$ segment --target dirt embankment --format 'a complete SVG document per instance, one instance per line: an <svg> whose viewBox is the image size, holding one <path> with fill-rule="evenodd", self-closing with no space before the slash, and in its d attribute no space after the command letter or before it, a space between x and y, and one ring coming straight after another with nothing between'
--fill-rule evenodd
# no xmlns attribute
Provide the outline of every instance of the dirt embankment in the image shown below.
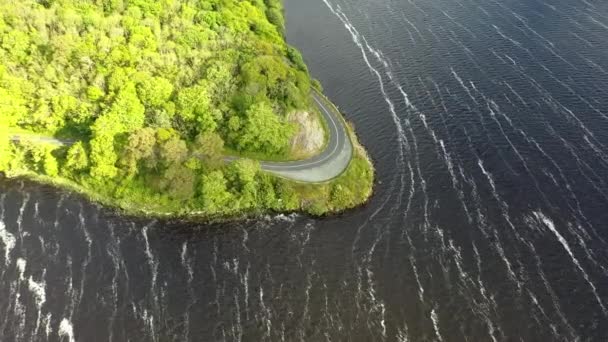
<svg viewBox="0 0 608 342"><path fill-rule="evenodd" d="M319 152L324 145L325 136L323 128L319 120L318 116L313 113L302 111L289 113L288 122L295 124L297 128L297 132L291 140L291 154L298 158L304 158L309 157Z"/></svg>

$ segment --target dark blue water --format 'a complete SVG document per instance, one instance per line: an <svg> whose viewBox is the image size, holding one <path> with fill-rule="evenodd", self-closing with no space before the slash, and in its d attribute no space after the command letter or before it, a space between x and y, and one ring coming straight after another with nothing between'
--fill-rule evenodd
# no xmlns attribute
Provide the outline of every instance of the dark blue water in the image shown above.
<svg viewBox="0 0 608 342"><path fill-rule="evenodd" d="M590 0L518 0L496 1L466 0L286 0L289 42L301 49L313 75L321 80L329 97L336 102L354 125L376 164L378 184L370 204L340 216L319 220L297 215L273 217L224 225L138 220L120 216L82 200L77 196L26 182L0 181L0 341L469 341L607 341L608 330L608 3Z"/></svg>

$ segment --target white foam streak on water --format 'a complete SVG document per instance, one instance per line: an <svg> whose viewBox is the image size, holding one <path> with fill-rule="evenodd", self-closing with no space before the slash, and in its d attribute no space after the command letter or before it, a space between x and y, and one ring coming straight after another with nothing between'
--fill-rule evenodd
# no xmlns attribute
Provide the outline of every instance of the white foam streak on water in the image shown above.
<svg viewBox="0 0 608 342"><path fill-rule="evenodd" d="M45 317L43 319L43 323L45 330L44 330L47 341L48 341L51 334L52 334L52 330L51 323L52 315L51 313L47 313Z"/></svg>
<svg viewBox="0 0 608 342"><path fill-rule="evenodd" d="M551 202L546 195L542 190L537 179L534 174L530 169L526 160L522 155L519 150L511 140L506 133L501 123L497 118L494 110L500 113L503 117L507 118L507 120L512 127L512 123L508 116L502 112L496 103L492 99L487 99L484 95L480 93L483 96L487 103L487 107L494 122L498 125L500 132L523 165L534 184L538 192L542 197L545 202L549 207L553 206ZM527 138L527 135L522 131L519 132L523 134L524 138Z"/></svg>
<svg viewBox="0 0 608 342"><path fill-rule="evenodd" d="M608 120L608 116L597 108L587 100L579 94L569 85L560 79L555 76L556 75L543 65L540 66L550 75L547 75L563 87L565 88L571 93L584 103L590 108L597 113L605 120Z"/></svg>
<svg viewBox="0 0 608 342"><path fill-rule="evenodd" d="M465 91L470 99L476 104L479 105L479 104L475 98L472 94L467 86L466 86L461 78L452 67L450 67L451 73L453 76Z"/></svg>
<svg viewBox="0 0 608 342"><path fill-rule="evenodd" d="M512 263L507 257L502 246L501 240L496 229L492 229L492 237L490 237L488 232L491 228L481 210L481 199L477 190L477 186L474 180L470 179L464 175L463 169L459 166L461 176L471 187L471 193L476 205L477 221L478 222L477 227L484 236L494 247L501 259L506 265L508 277L512 280L519 290L521 290L521 284L518 279L513 270ZM467 138L470 150L474 151L470 137L463 125L463 129ZM495 189L494 180L490 176L489 179L490 185ZM482 171L487 177L489 175L482 166ZM482 163L478 156L477 156L479 163ZM515 230L516 237L520 237L519 236Z"/></svg>
<svg viewBox="0 0 608 342"><path fill-rule="evenodd" d="M415 259L413 255L414 254L410 254L409 261L414 273L415 279L418 286L418 295L421 302L421 303L425 303L424 294L424 288L421 283L420 279L416 265Z"/></svg>
<svg viewBox="0 0 608 342"><path fill-rule="evenodd" d="M419 113L419 116L425 128L432 138L437 148L437 154L441 156L451 177L452 186L458 197L469 222L473 222L465 202L464 194L461 188L453 170L453 165L452 160L450 155L447 151L445 147L443 140L437 138L437 136L433 129L428 125L425 114ZM441 148L439 151L439 147Z"/></svg>
<svg viewBox="0 0 608 342"><path fill-rule="evenodd" d="M20 245L23 243L23 229L22 224L24 212L27 205L29 203L30 195L29 193L25 193L23 199L21 207L20 207L18 216L17 221L18 233Z"/></svg>
<svg viewBox="0 0 608 342"><path fill-rule="evenodd" d="M603 302L600 298L596 287L589 277L572 251L567 241L557 230L552 220L546 216L541 212L537 211L533 212L534 216L546 226L553 234L560 243L564 249L570 257L573 263L580 272L591 289L596 300L602 311L605 316L608 316L608 313L605 307Z"/></svg>
<svg viewBox="0 0 608 342"><path fill-rule="evenodd" d="M481 258L478 250L476 244L472 240L472 245L476 261L478 277L477 278L477 283L479 287L479 291L487 306L487 312L484 316L484 320L488 328L488 332L493 342L497 341L494 324L489 316L491 309L495 311L497 307L496 302L492 299L492 295L488 298L488 293L482 280L482 271ZM496 323L496 330L502 331L499 325Z"/></svg>
<svg viewBox="0 0 608 342"><path fill-rule="evenodd" d="M402 18L404 22L405 22L409 25L415 30L417 34L424 43L426 41L424 37L422 35L419 29L407 18L403 12L400 12Z"/></svg>
<svg viewBox="0 0 608 342"><path fill-rule="evenodd" d="M606 154L602 151L591 141L590 140L587 135L583 135L585 136L583 138L592 149L600 158L603 161L605 165L608 164L608 160Z"/></svg>
<svg viewBox="0 0 608 342"><path fill-rule="evenodd" d="M577 208L575 210L568 200L565 201L570 209L577 212L588 224L595 235L602 243L606 243L600 235L596 231L582 211L579 200L574 193L570 184L564 174L562 169L551 156L549 156L533 137L528 136L523 130L515 126L510 118L496 106L497 111L508 123L512 129L520 134L528 144L533 146L545 157L546 157L557 170L570 196L574 202ZM543 196L546 203L550 204L550 202L546 196L541 190L537 180L531 173L529 169L527 169L533 179L538 190ZM595 148L595 146L584 136L588 144ZM556 180L549 174L554 183L557 185ZM511 89L512 89L506 82L504 83ZM596 150L596 154L600 152Z"/></svg>
<svg viewBox="0 0 608 342"><path fill-rule="evenodd" d="M580 129L585 134L590 137L590 139L595 141L602 149L606 150L606 147L600 142L596 139L594 134L583 122L580 118L573 113L574 112L564 105L558 100L548 91L539 84L533 77L526 73L520 70L520 74L530 81L540 93L541 93L550 101L550 105L556 108L557 111L562 114L565 113L564 117L569 121L574 120L576 124ZM606 155L602 152L602 156L606 157Z"/></svg>
<svg viewBox="0 0 608 342"><path fill-rule="evenodd" d="M150 225L146 225L142 230L142 234L144 238L145 248L145 253L147 257L148 265L152 274L151 281L150 280L151 288L150 292L152 297L152 302L155 313L159 312L159 308L157 290L158 266L159 268L158 262L155 258L153 254L149 243L148 232ZM154 313L149 316L153 317ZM152 335L154 333L152 330ZM154 334L153 338L155 338Z"/></svg>
<svg viewBox="0 0 608 342"><path fill-rule="evenodd" d="M22 258L18 258L16 262L16 267L19 274L19 279L23 281L24 279L25 281L24 275L27 263L27 261L26 260Z"/></svg>
<svg viewBox="0 0 608 342"><path fill-rule="evenodd" d="M65 267L68 272L65 276L65 281L67 285L65 292L67 301L65 309L66 314L63 315L72 318L75 308L75 302L77 294L74 290L74 278L73 263L72 258L69 254L66 258L66 263Z"/></svg>
<svg viewBox="0 0 608 342"><path fill-rule="evenodd" d="M353 41L359 48L362 54L363 59L371 72L376 75L381 91L388 106L394 123L399 135L400 143L402 141L404 134L403 128L395 111L395 106L386 93L384 85L384 81L380 73L371 64L366 53L361 41L362 39L358 32L350 23L347 17L339 9L334 9L330 3L326 0L323 0L326 5L335 16L342 22L344 26L349 32Z"/></svg>
<svg viewBox="0 0 608 342"><path fill-rule="evenodd" d="M510 170L513 175L520 176L513 168L506 159L490 133L487 127L485 122L484 117L478 108L472 109L467 105L470 112L474 112L478 115L482 130L489 142L496 147L497 153L500 158L503 162L506 167ZM467 85L463 81L453 68L451 68L451 72L453 76L458 82L462 88L466 91L469 96L475 103L479 105L477 101L472 95ZM469 149L475 154L477 154L476 150L472 147L472 143L465 126L461 124L461 127L464 131L466 136L469 143ZM469 81L473 89L476 89L475 84ZM459 102L457 97L455 101Z"/></svg>
<svg viewBox="0 0 608 342"><path fill-rule="evenodd" d="M459 172L460 176L470 187L471 196L473 200L475 210L477 223L477 227L483 236L487 239L490 238L487 231L488 227L487 221L481 210L481 199L477 190L477 186L475 182L464 174L463 166L459 165Z"/></svg>
<svg viewBox="0 0 608 342"><path fill-rule="evenodd" d="M554 167L558 172L562 181L565 185L567 190L571 197L575 202L579 215L588 222L587 218L585 216L582 211L579 200L574 193L571 186L566 177L563 170L557 163L539 144L535 139L527 134L520 128L516 127L510 117L509 117L502 111L498 110L497 112L506 120L513 130L519 133L523 137L526 142L537 149ZM508 83L504 82L505 85L515 94L519 97L519 96L511 87ZM565 201L570 208L571 206L569 201ZM557 183L551 175L553 181L557 186Z"/></svg>
<svg viewBox="0 0 608 342"><path fill-rule="evenodd" d="M108 326L108 341L113 342L114 326L118 311L118 304L119 300L118 295L118 285L119 275L122 265L124 270L125 280L128 285L129 281L129 277L127 269L124 265L124 260L121 255L120 250L120 239L115 235L113 222L108 222L108 230L110 238L106 247L112 264L113 274L111 282L112 302L112 309Z"/></svg>
<svg viewBox="0 0 608 342"><path fill-rule="evenodd" d="M430 15L426 12L416 4L416 2L412 0L408 0L408 2L414 6L414 8L415 8L423 14L423 15L428 17Z"/></svg>
<svg viewBox="0 0 608 342"><path fill-rule="evenodd" d="M502 56L498 55L498 54L493 48L489 48L489 52L490 50L494 56L498 59L504 64L508 64L503 58Z"/></svg>
<svg viewBox="0 0 608 342"><path fill-rule="evenodd" d="M596 173L590 165L581 159L573 146L562 137L554 131L552 131L560 140L574 159L576 160L576 164L579 171L581 176L582 175L596 191L600 195L608 202L608 194L602 189L603 187L599 185L583 170L583 166L597 179L601 182L603 182L602 178Z"/></svg>
<svg viewBox="0 0 608 342"><path fill-rule="evenodd" d="M560 337L556 326L547 315L536 297L532 292L528 290L528 294L531 300L534 305L543 316L549 325L551 329L550 329L555 339L558 340ZM537 320L539 324L539 325L543 323Z"/></svg>
<svg viewBox="0 0 608 342"><path fill-rule="evenodd" d="M245 305L245 309L246 319L249 320L249 281L250 263L248 262L246 267L245 272L242 273L240 277L240 281L243 288L244 293L244 297L243 301Z"/></svg>
<svg viewBox="0 0 608 342"><path fill-rule="evenodd" d="M384 66L387 72L387 76L392 80L392 75L390 72L388 63L382 57L380 52L370 47L365 39L350 22L347 16L343 13L339 7L335 9L327 0L323 0L331 12L339 19L350 34L353 41L359 49L366 64L369 70L377 77L381 92L389 108L389 112L397 130L399 146L400 144L397 166L403 169L404 159L403 149L410 149L409 143L400 120L396 113L394 104L390 99L385 89L383 77L377 69L372 66L366 53L366 49L380 61ZM353 245L353 254L356 245L359 239L361 230L365 225L365 222L357 231ZM426 185L422 177L419 166L418 165L419 177L423 191L426 198ZM427 217L425 228L429 226L428 221L428 198L425 203L425 217ZM406 94L402 92L406 103L411 106ZM383 208L384 204L374 213L374 217ZM403 192L404 183L402 174L401 192ZM414 147L415 153L417 156L417 146L414 140ZM392 208L397 208L401 200L399 196L399 202ZM411 167L408 159L408 167L411 171ZM411 129L409 126L409 121L406 121L406 125ZM389 200L390 196L387 196L385 203ZM364 48L363 44L367 45ZM414 139L413 132L411 132ZM412 192L410 190L410 197Z"/></svg>
<svg viewBox="0 0 608 342"><path fill-rule="evenodd" d="M503 201L499 195L497 190L496 185L492 176L485 168L481 159L478 159L478 165L483 173L486 177L491 187L493 195L496 201L500 205L503 217L508 224L511 229L514 233L518 240L522 240L515 226L512 222L509 215L509 207L507 203Z"/></svg>
<svg viewBox="0 0 608 342"><path fill-rule="evenodd" d="M396 336L397 342L409 342L408 333L408 328L407 323L404 322L403 324L403 328L399 328Z"/></svg>
<svg viewBox="0 0 608 342"><path fill-rule="evenodd" d="M385 309L385 304L376 294L376 285L374 281L374 274L371 265L374 253L378 245L382 238L383 233L379 231L374 242L371 246L362 263L366 274L367 291L366 295L370 302L370 306L368 312L368 318L367 324L370 332L374 331L372 322L369 319L375 317L379 317L378 324L381 328L381 333L383 338L386 338Z"/></svg>
<svg viewBox="0 0 608 342"><path fill-rule="evenodd" d="M438 341L441 342L443 341L443 338L440 332L439 327L439 320L435 310L435 308L434 307L431 311L431 314L430 314L433 325L434 331Z"/></svg>
<svg viewBox="0 0 608 342"><path fill-rule="evenodd" d="M508 224L518 241L524 241L521 237L511 220L509 214L509 207L499 196L493 179L490 173L485 168L478 156L478 165L487 179L489 184L491 185L492 192L495 199L498 203L501 209L502 215L505 220ZM495 238L494 244L500 256L505 263L506 264L509 276L515 283L519 291L521 291L522 285L512 268L511 263L506 256L496 229L493 229L494 238ZM523 272L523 265L519 262L521 266Z"/></svg>
<svg viewBox="0 0 608 342"><path fill-rule="evenodd" d="M538 274L543 282L545 289L551 298L553 306L557 314L560 318L563 324L572 338L572 340L578 340L575 331L567 319L564 313L561 308L560 301L552 287L547 279L542 266L542 262L533 244L529 242L525 242L526 246L530 249L531 253L535 260L536 269ZM544 311L536 299L536 297L532 294L533 300L534 298L534 303L542 312L544 315ZM532 290L528 289L529 293ZM547 318L549 321L551 320Z"/></svg>
<svg viewBox="0 0 608 342"><path fill-rule="evenodd" d="M259 290L259 303L261 310L260 309L261 316L261 320L265 330L264 338L270 338L272 329L271 312L269 308L265 305L264 296L264 292L263 287L260 283Z"/></svg>
<svg viewBox="0 0 608 342"><path fill-rule="evenodd" d="M587 57L582 57L587 63L588 64L599 70L601 72L606 75L608 75L608 71L607 71L601 66L596 63L592 60Z"/></svg>
<svg viewBox="0 0 608 342"><path fill-rule="evenodd" d="M16 335L16 341L20 341L24 340L25 327L26 323L26 309L22 303L21 297L21 293L17 292L15 298L13 309L13 317L16 319L13 323L13 327L15 331ZM19 286L16 290L19 291Z"/></svg>
<svg viewBox="0 0 608 342"><path fill-rule="evenodd" d="M58 331L59 337L68 338L66 339L70 342L75 342L73 326L71 322L71 321L64 317L60 323Z"/></svg>
<svg viewBox="0 0 608 342"><path fill-rule="evenodd" d="M142 321L143 320L146 332L150 334L152 341L157 341L155 325L154 315L149 313L145 308L143 311L142 317Z"/></svg>
<svg viewBox="0 0 608 342"><path fill-rule="evenodd" d="M556 47L554 43L547 39L532 28L529 25L527 20L513 11L509 10L524 26L536 36L548 44L553 48Z"/></svg>
<svg viewBox="0 0 608 342"><path fill-rule="evenodd" d="M10 255L16 244L16 240L13 234L7 231L4 221L0 221L0 240L4 246L5 265L7 266L11 263Z"/></svg>
<svg viewBox="0 0 608 342"><path fill-rule="evenodd" d="M420 163L418 155L418 145L416 137L410 124L409 119L406 119L406 124L409 129L413 144L414 148L414 156L415 164L423 196L424 202L424 220L423 229L425 236L430 226L429 211L429 197L427 191L427 186L426 181L423 176L420 167Z"/></svg>
<svg viewBox="0 0 608 342"><path fill-rule="evenodd" d="M220 290L219 281L217 275L216 269L218 265L218 248L217 241L214 241L213 248L212 256L212 260L209 266L210 271L214 285L215 291L215 296L213 304L215 305L216 309L216 315L220 316L221 307L219 302L220 294Z"/></svg>
<svg viewBox="0 0 608 342"><path fill-rule="evenodd" d="M492 26L499 35L504 39L510 42L514 45L523 50L531 54L529 50L527 48L523 47L522 43L511 38L502 32L496 25L492 24Z"/></svg>
<svg viewBox="0 0 608 342"><path fill-rule="evenodd" d="M84 217L82 204L81 204L78 215L79 221L79 228L83 231L83 236L87 246L87 255L81 267L81 282L79 292L78 306L81 303L84 295L85 282L86 278L86 271L88 266L91 261L92 257L92 253L91 249L93 243L87 228L87 223Z"/></svg>
<svg viewBox="0 0 608 342"><path fill-rule="evenodd" d="M44 277L47 271L44 271L42 276L43 280L39 282L35 281L32 276L29 277L28 282L28 288L34 297L37 310L36 323L34 333L34 335L37 335L42 317L42 307L46 301L46 282L44 281Z"/></svg>
<svg viewBox="0 0 608 342"><path fill-rule="evenodd" d="M447 151L443 140L440 140L440 145L443 152L444 157L445 161L448 166L448 170L451 177L453 187L457 194L459 198L462 205L464 211L469 223L472 223L472 218L468 208L466 204L464 193L461 186L460 186L455 174L452 160L450 155Z"/></svg>
<svg viewBox="0 0 608 342"><path fill-rule="evenodd" d="M231 330L232 337L234 341L241 341L243 336L243 327L241 323L241 312L239 298L240 292L238 288L237 288L233 298L234 304L234 312L233 316L234 320L232 323Z"/></svg>
<svg viewBox="0 0 608 342"><path fill-rule="evenodd" d="M190 286L191 283L193 279L194 274L190 259L188 257L188 243L189 242L185 241L182 246L182 249L180 255L182 263L182 266L186 269L188 276L188 285Z"/></svg>
<svg viewBox="0 0 608 342"><path fill-rule="evenodd" d="M412 139L414 157L413 157L424 199L424 213L425 221L423 227L425 234L427 233L430 226L429 215L429 198L427 192L426 180L423 177L420 167L420 163L418 155L418 145L416 136L413 130L409 119L405 119L404 121ZM361 37L368 51L374 55L379 62L385 67L385 73L388 77L391 83L398 89L402 96L405 104L409 109L420 115L422 115L417 108L412 103L409 98L408 94L404 91L402 86L394 79L392 71L387 60L382 57L382 52L370 46L365 37ZM410 149L407 137L404 134L404 140L408 150Z"/></svg>
<svg viewBox="0 0 608 342"><path fill-rule="evenodd" d="M591 15L588 15L588 17L591 21L592 22L605 29L608 30L608 25L605 24L592 17Z"/></svg>
<svg viewBox="0 0 608 342"><path fill-rule="evenodd" d="M574 32L569 32L572 36L580 40L584 43L591 48L596 48L596 46L592 43L586 39L582 37Z"/></svg>

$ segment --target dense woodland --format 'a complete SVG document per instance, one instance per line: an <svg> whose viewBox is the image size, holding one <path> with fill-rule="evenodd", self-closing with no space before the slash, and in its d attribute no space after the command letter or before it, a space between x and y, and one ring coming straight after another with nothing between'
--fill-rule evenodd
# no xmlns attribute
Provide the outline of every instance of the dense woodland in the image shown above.
<svg viewBox="0 0 608 342"><path fill-rule="evenodd" d="M7 173L28 170L47 176L67 179L87 189L117 200L170 211L194 209L210 214L221 214L253 209L291 210L305 206L315 213L356 205L356 185L336 184L319 187L322 200L301 201L302 187L261 172L256 161L241 160L227 164L222 161L224 150L261 153L269 156L286 154L295 127L286 120L287 112L310 109L310 78L300 54L285 43L283 35L284 24L280 0L28 0L20 1L0 0L0 170ZM53 136L69 143L64 146L43 143L36 137ZM10 138L16 134L33 137L14 143ZM371 174L366 164L358 168L366 171L371 183Z"/></svg>

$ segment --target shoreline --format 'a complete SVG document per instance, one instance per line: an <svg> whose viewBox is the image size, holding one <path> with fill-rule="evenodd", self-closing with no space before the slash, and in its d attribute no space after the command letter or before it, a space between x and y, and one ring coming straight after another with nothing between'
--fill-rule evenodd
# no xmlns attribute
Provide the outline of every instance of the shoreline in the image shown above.
<svg viewBox="0 0 608 342"><path fill-rule="evenodd" d="M218 223L235 222L259 218L265 215L283 215L300 214L320 218L336 215L361 207L368 203L374 192L375 170L374 165L366 150L359 142L354 130L334 104L321 92L315 89L318 95L337 112L344 125L353 148L352 156L347 167L337 176L327 181L315 183L311 182L301 182L284 178L266 171L262 171L274 177L281 178L298 187L322 187L331 185L345 175L353 165L355 159L365 162L371 174L371 183L364 196L351 206L344 208L333 208L320 212L316 212L302 205L306 198L298 198L300 204L298 208L291 210L257 209L215 214L210 214L200 210L163 210L159 207L155 208L149 207L145 204L135 202L103 194L67 178L60 176L53 177L37 173L26 169L8 172L0 172L0 176L10 180L17 180L22 179L53 187L61 191L67 191L83 196L86 200L100 205L108 209L117 211L121 215L131 216L137 218L147 218L167 220L186 220L191 222Z"/></svg>
<svg viewBox="0 0 608 342"><path fill-rule="evenodd" d="M84 99L73 97L77 106L91 105L92 110L85 115L86 128L68 123L71 103L58 103L60 121L55 125L17 120L0 126L1 134L9 141L0 141L0 151L7 151L0 167L0 174L9 179L22 178L79 194L90 201L131 216L170 219L184 219L211 222L240 220L261 215L299 213L320 217L338 214L367 203L374 192L375 168L367 152L359 142L354 129L334 103L324 96L320 82L312 78L301 54L286 42L284 21L268 15L266 5L260 4L248 8L261 15L253 19L267 30L239 31L238 21L228 14L241 8L238 1L225 7L225 26L252 38L258 45L233 44L241 61L218 52L216 58L227 58L226 65L217 65L217 75L198 76L208 88L218 92L222 83L214 78L235 83L227 98L207 93L208 102L193 97L193 92L200 95L201 90L178 78L157 78L162 84L155 92L148 89L155 74L143 67L137 80L122 80L123 70L101 57L94 61L110 68L120 88L88 86ZM282 153L282 142L290 133L290 126L281 122L272 104L279 106L278 112L305 107L317 114L325 139L322 149L303 159L281 161L265 160L264 154ZM259 156L231 157L222 152L225 146L263 153ZM285 84L260 77L270 65L284 74ZM162 105L168 106L159 119L147 111ZM183 57L180 50L195 52L200 49L184 44L183 49L172 48L173 53ZM270 59L260 63L253 51L269 53ZM200 55L200 62L205 66L215 65L209 56ZM258 84L280 87L281 91L260 89ZM159 44L173 46L176 41L157 39ZM154 46L145 51L154 56L159 53ZM232 68L238 66L248 71L234 74ZM157 125L149 125L145 122L152 115ZM28 93L24 103L38 98ZM240 95L260 95L245 101ZM67 128L74 130L56 136L57 132ZM272 44L272 51L264 51L265 44ZM273 0L277 8L282 8L280 0ZM26 84L41 82L38 76ZM178 111L177 124L170 119ZM183 97L178 96L176 89L184 90ZM227 112L233 120L221 119ZM238 98L241 106L229 103ZM19 134L11 135L11 128L16 128ZM133 56L134 61L143 60L141 56ZM65 76L65 69L59 69L60 76Z"/></svg>

